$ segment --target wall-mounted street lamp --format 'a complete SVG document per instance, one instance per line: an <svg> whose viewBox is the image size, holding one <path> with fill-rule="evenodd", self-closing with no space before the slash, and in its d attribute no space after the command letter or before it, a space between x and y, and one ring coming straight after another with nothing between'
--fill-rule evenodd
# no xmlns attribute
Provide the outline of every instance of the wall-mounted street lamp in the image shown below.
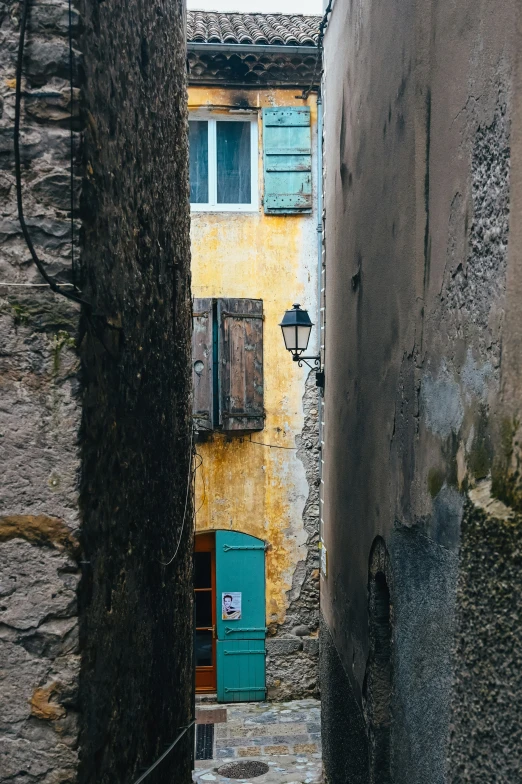
<svg viewBox="0 0 522 784"><path fill-rule="evenodd" d="M280 324L282 331L286 349L292 354L293 361L297 362L299 367L302 367L303 362L309 367L316 371L316 385L324 390L324 373L321 369L321 360L320 356L304 356L303 353L307 348L311 331L313 324L311 321L307 310L301 308L299 304L294 304L292 309L286 311ZM308 360L314 363L312 366Z"/></svg>

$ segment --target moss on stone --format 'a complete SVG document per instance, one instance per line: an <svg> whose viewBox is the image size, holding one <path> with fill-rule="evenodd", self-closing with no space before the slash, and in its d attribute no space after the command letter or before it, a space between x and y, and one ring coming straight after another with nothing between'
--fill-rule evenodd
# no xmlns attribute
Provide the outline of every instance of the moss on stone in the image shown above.
<svg viewBox="0 0 522 784"><path fill-rule="evenodd" d="M36 332L61 331L66 331L70 334L74 334L77 330L78 318L78 313L68 300L50 292L46 292L46 299L18 299L10 298L4 310L10 312L16 326L31 326Z"/></svg>
<svg viewBox="0 0 522 784"><path fill-rule="evenodd" d="M74 337L68 332L60 329L54 336L52 348L53 362L52 371L53 377L57 377L60 366L60 357L61 351L64 346L71 348L76 348L76 342Z"/></svg>
<svg viewBox="0 0 522 784"><path fill-rule="evenodd" d="M28 309L20 303L11 303L11 308L15 325L20 326L24 326L28 324L30 320L30 313Z"/></svg>

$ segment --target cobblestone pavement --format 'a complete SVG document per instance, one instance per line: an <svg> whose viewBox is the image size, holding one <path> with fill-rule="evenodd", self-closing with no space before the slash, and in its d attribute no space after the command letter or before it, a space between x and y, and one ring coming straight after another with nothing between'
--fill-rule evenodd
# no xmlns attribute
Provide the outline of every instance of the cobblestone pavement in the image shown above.
<svg viewBox="0 0 522 784"><path fill-rule="evenodd" d="M320 728L320 701L311 699L281 703L238 703L220 707L226 707L226 722L215 724L213 760L197 760L193 780L199 784L212 782L216 784L240 782L251 784L318 784L322 779ZM217 770L222 764L239 761L256 760L265 762L269 768L268 772L260 776L238 779L232 779L218 774ZM197 711L214 710L217 705L199 705Z"/></svg>

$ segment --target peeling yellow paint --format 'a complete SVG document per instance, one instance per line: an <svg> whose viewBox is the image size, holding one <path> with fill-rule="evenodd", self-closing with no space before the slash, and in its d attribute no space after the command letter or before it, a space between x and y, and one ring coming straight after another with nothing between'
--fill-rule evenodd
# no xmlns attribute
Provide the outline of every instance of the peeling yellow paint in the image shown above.
<svg viewBox="0 0 522 784"><path fill-rule="evenodd" d="M203 461L196 480L196 528L198 532L219 529L232 529L259 537L268 543L266 570L266 607L268 625L284 621L287 604L286 592L291 588L292 577L298 561L304 558L306 537L302 521L302 511L308 491L303 466L292 449L271 448L254 442L294 448L303 424L302 396L306 371L297 367L285 350L278 324L285 310L295 302L300 302L311 308L314 322L316 295L316 239L314 215L265 215L262 207L256 212L193 212L192 217L192 285L194 297L262 298L264 310L264 401L266 417L264 430L244 437L216 433L197 447ZM231 106L251 107L303 105L303 101L296 98L297 89L243 90L194 87L189 89L189 109L211 108L228 113ZM259 124L259 188L262 195L262 128ZM311 108L312 130L316 127L315 96L307 100Z"/></svg>

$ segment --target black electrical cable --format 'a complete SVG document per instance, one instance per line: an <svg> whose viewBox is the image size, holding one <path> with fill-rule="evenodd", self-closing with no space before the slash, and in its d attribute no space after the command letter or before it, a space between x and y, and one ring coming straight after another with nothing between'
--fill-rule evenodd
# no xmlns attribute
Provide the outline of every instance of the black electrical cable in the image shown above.
<svg viewBox="0 0 522 784"><path fill-rule="evenodd" d="M192 726L196 724L196 719L193 719L189 724L182 728L182 731L177 737L172 744L170 744L166 751L133 783L135 784L141 784L156 767L163 761L176 745L184 735Z"/></svg>
<svg viewBox="0 0 522 784"><path fill-rule="evenodd" d="M20 144L20 136L22 80L23 61L29 4L30 0L23 0L22 7L16 74L14 141L15 171L17 196L18 215L24 237L32 258L41 275L52 291L72 301L84 306L86 310L85 314L88 322L95 336L111 359L117 363L117 360L107 346L102 336L93 321L93 305L74 293L66 291L60 288L61 284L49 276L35 249L25 220L23 208L21 167ZM73 282L76 289L76 283L74 279L74 170L73 160L74 152L73 121L73 60L72 37L72 7L69 1L69 52L71 72L70 76L71 128L70 144L71 152L71 173L70 177L71 185L71 249L73 272ZM105 318L105 325L112 329L120 329L108 323ZM127 378L122 374L128 385L132 386Z"/></svg>
<svg viewBox="0 0 522 784"><path fill-rule="evenodd" d="M72 0L69 0L68 7L68 28L69 50L70 86L70 205L71 227L71 267L73 283L76 285L76 274L74 248L74 125L74 114L73 110L74 104L74 93L73 89L74 71L73 45L72 26Z"/></svg>
<svg viewBox="0 0 522 784"><path fill-rule="evenodd" d="M271 448L288 450L293 451L297 451L299 447L290 447L268 443L262 442L252 441L251 434L248 440L244 441L244 438L240 439L244 442L262 446ZM226 440L230 440L232 430L230 433L226 433L219 431L214 430L206 427L200 423L197 424L197 429L202 431L211 433L215 436L222 436Z"/></svg>
<svg viewBox="0 0 522 784"><path fill-rule="evenodd" d="M22 90L21 86L25 38L29 5L29 0L23 0L16 72L15 114L14 133L15 174L16 182L18 215L24 238L34 262L44 280L54 292L72 301L92 309L91 305L76 294L61 289L58 283L48 275L44 265L37 255L25 220L23 208L21 167L20 142L21 96Z"/></svg>

